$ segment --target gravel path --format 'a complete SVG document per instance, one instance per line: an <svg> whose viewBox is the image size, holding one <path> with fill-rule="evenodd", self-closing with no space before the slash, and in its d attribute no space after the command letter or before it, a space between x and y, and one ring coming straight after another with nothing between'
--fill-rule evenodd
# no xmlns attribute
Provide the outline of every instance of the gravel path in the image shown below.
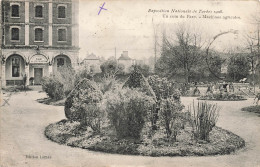
<svg viewBox="0 0 260 167"><path fill-rule="evenodd" d="M197 157L154 157L132 156L102 153L85 150L78 148L74 148L62 145L52 142L45 138L44 133L44 129L48 124L59 121L65 118L63 108L58 106L50 106L38 103L36 99L45 97L45 93L38 93L36 90L31 92L14 94L9 100L10 106L7 105L0 108L1 119L0 140L0 167L7 167L21 166L32 167L54 167L58 166L62 167L109 166L117 167L126 166L128 167L135 166L141 167L146 166L168 166L175 166L221 167L237 166L252 167L260 167L260 118L257 114L245 112L240 110L242 107L252 105L254 99L236 102L220 102L218 103L222 108L220 112L220 117L217 125L225 129L229 130L245 139L246 143L246 147L231 155L219 156ZM186 97L182 98L184 105L191 104L194 98Z"/></svg>

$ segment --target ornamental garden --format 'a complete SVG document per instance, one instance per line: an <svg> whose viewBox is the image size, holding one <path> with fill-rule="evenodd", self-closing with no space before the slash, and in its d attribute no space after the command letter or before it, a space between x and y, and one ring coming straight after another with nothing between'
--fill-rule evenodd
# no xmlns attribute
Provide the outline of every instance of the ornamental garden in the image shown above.
<svg viewBox="0 0 260 167"><path fill-rule="evenodd" d="M139 68L135 66L127 78L119 79L111 73L99 77L91 75L86 71L82 70L78 72L72 70L61 72L60 76L55 76L44 79L42 83L43 89L50 98L40 101L57 103L64 105L65 119L47 126L45 130L45 136L52 141L69 146L110 153L138 155L153 156L196 156L228 154L237 150L245 146L245 141L235 134L231 132L216 126L218 120L220 107L216 103L205 101L208 97L217 95L200 96L202 100L194 101L187 108L182 104L181 97L183 92L181 86L157 75L144 76ZM234 99L233 95L228 95L222 92L223 97L230 96Z"/></svg>

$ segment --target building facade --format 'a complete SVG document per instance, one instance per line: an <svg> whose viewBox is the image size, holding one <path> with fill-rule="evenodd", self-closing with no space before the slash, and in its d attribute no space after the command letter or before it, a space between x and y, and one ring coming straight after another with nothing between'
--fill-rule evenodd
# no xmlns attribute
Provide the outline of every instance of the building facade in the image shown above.
<svg viewBox="0 0 260 167"><path fill-rule="evenodd" d="M124 67L124 71L125 73L129 73L132 66L135 65L135 60L130 58L128 55L128 51L123 51L123 52L119 58L118 57L117 62L118 64L122 64Z"/></svg>
<svg viewBox="0 0 260 167"><path fill-rule="evenodd" d="M101 72L100 65L101 67L101 62L99 58L100 57L98 57L94 54L92 53L89 55L84 59L83 60L81 63L81 67L82 66L86 69L91 73L99 73Z"/></svg>
<svg viewBox="0 0 260 167"><path fill-rule="evenodd" d="M78 15L78 0L2 0L1 5L2 11L1 24L2 36L1 55L2 61L1 78L3 87L10 85L18 85L23 83L23 77L26 73L27 80L26 84L29 84L29 80L33 80L35 84L40 84L42 77L54 74L59 70L59 67L70 66L74 68L78 65L79 42Z"/></svg>

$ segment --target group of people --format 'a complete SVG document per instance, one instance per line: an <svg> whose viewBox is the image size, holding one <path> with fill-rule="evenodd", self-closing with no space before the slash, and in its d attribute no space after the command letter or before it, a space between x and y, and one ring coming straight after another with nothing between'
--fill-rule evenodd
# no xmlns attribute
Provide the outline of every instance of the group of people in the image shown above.
<svg viewBox="0 0 260 167"><path fill-rule="evenodd" d="M219 92L222 93L232 93L230 92L234 93L235 89L233 84L232 82L230 83L222 82L224 83L220 83L216 82L218 83L211 83L207 84L207 87L206 94L210 94ZM195 87L193 91L193 95L200 95L200 90L199 90L197 85L195 85Z"/></svg>

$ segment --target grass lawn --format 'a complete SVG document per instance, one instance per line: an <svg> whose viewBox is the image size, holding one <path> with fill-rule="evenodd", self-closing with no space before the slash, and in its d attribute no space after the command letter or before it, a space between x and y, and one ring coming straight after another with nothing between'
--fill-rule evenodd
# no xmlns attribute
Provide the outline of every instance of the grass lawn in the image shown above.
<svg viewBox="0 0 260 167"><path fill-rule="evenodd" d="M256 106L251 106L242 108L242 111L245 111L252 112L260 114L260 105L254 105Z"/></svg>
<svg viewBox="0 0 260 167"><path fill-rule="evenodd" d="M166 138L163 129L159 130L154 134L150 135L148 131L143 134L140 140L126 139L118 139L111 129L111 127L106 128L99 134L95 134L89 129L83 129L78 127L80 127L78 122L71 122L67 120L62 120L62 121L52 124L46 127L45 132L45 136L49 139L55 142L66 145L74 147L78 147L86 149L105 152L109 153L128 154L134 155L157 156L197 156L216 155L229 154L234 151L245 146L245 141L241 138L233 133L218 127L214 127L210 134L210 142L202 141L196 141L192 139L191 131L188 129L182 129L177 137L177 141L174 142Z"/></svg>

